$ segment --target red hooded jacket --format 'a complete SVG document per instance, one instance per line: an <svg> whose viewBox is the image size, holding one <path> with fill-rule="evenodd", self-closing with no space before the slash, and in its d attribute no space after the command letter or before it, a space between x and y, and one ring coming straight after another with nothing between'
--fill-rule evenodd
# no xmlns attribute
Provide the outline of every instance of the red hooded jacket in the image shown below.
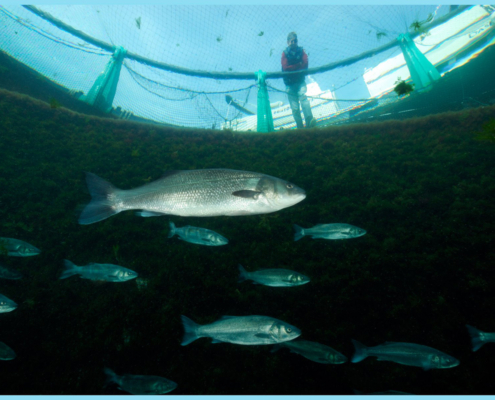
<svg viewBox="0 0 495 400"><path fill-rule="evenodd" d="M282 54L281 62L282 66L282 71L295 71L308 69L308 57L304 50L299 46L296 51L297 52L292 52L288 47ZM304 82L304 75L294 74L288 77L284 77L284 82L286 85L290 85Z"/></svg>

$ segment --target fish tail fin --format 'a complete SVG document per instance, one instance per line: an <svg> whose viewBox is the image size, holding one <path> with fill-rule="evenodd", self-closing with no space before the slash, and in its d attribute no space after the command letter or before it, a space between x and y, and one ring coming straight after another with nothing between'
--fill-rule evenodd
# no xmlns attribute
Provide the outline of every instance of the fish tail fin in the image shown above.
<svg viewBox="0 0 495 400"><path fill-rule="evenodd" d="M65 279L78 274L78 268L75 264L68 260L64 260L64 265L65 269L59 278L60 279Z"/></svg>
<svg viewBox="0 0 495 400"><path fill-rule="evenodd" d="M485 343L482 339L481 337L484 332L483 332L476 328L472 326L468 325L466 325L466 327L471 338L472 347L472 351L474 352L480 349Z"/></svg>
<svg viewBox="0 0 495 400"><path fill-rule="evenodd" d="M238 265L239 271L239 273L238 282L242 282L248 279L247 274L247 272L245 268L240 264Z"/></svg>
<svg viewBox="0 0 495 400"><path fill-rule="evenodd" d="M107 386L111 383L117 382L117 374L109 368L105 367L104 370L106 377L105 386Z"/></svg>
<svg viewBox="0 0 495 400"><path fill-rule="evenodd" d="M351 339L355 347L355 353L351 361L352 363L356 363L361 361L367 357L368 357L367 351L367 347L358 341Z"/></svg>
<svg viewBox="0 0 495 400"><path fill-rule="evenodd" d="M115 186L94 174L86 172L86 180L88 188L92 198L89 204L87 204L80 214L78 222L84 225L94 223L105 219L120 212L122 210L117 209L113 199L116 193L120 191Z"/></svg>
<svg viewBox="0 0 495 400"><path fill-rule="evenodd" d="M168 238L169 238L173 237L176 233L176 227L174 223L170 221L169 222L169 226L170 230L168 234Z"/></svg>
<svg viewBox="0 0 495 400"><path fill-rule="evenodd" d="M183 339L181 343L182 346L185 346L191 343L195 340L199 338L199 337L196 332L196 330L200 325L196 323L187 317L183 315L181 315L181 317L184 329L184 334Z"/></svg>
<svg viewBox="0 0 495 400"><path fill-rule="evenodd" d="M295 224L293 226L295 230L294 239L294 241L296 241L300 239L304 236L305 236L304 229L301 227Z"/></svg>

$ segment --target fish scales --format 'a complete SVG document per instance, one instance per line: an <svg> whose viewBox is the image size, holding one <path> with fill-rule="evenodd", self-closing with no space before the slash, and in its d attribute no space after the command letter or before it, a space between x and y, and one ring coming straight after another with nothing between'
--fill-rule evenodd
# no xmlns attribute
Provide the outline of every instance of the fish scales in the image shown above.
<svg viewBox="0 0 495 400"><path fill-rule="evenodd" d="M253 283L275 287L287 287L303 285L311 281L308 277L295 271L284 269L262 269L257 271L247 272L243 266L239 264L238 266L240 274L238 281L241 282L245 280L252 280Z"/></svg>
<svg viewBox="0 0 495 400"><path fill-rule="evenodd" d="M395 357L393 356L399 355L416 358L417 357L424 357L425 355L429 355L433 352L438 352L437 350L427 346L417 345L416 344L412 345L407 343L392 343L386 343L382 345L376 346L376 350L369 349L369 354L380 358L384 358L388 356ZM382 353L385 349L387 353Z"/></svg>
<svg viewBox="0 0 495 400"><path fill-rule="evenodd" d="M169 214L173 215L206 217L223 216L255 215L275 212L298 203L306 197L304 190L287 181L261 173L223 169L206 169L202 170L171 171L157 180L133 189L122 190L94 174L87 172L86 177L88 188L92 198L82 211L79 218L79 224L91 224L105 219L126 210L142 210L136 213L143 217L159 216Z"/></svg>
<svg viewBox="0 0 495 400"><path fill-rule="evenodd" d="M185 332L182 343L183 347L184 346L201 337L208 337L213 339L213 343L222 342L247 345L273 344L295 339L301 334L299 329L278 319L264 316L246 316L242 317L228 316L224 316L219 320L207 325L200 325L182 315L182 320Z"/></svg>
<svg viewBox="0 0 495 400"><path fill-rule="evenodd" d="M198 334L206 333L208 336L215 335L215 337L219 337L223 334L230 335L233 333L237 334L242 333L248 335L252 333L259 333L267 331L269 327L266 323L267 318L259 316L252 316L244 318L240 317L223 319L201 327L198 330Z"/></svg>
<svg viewBox="0 0 495 400"><path fill-rule="evenodd" d="M352 362L359 362L369 356L373 356L379 358L377 360L390 361L405 365L415 366L424 368L425 370L433 368L451 368L459 365L459 360L439 350L426 346L412 343L398 342L389 342L373 347L367 347L358 341L352 340L356 349Z"/></svg>
<svg viewBox="0 0 495 400"><path fill-rule="evenodd" d="M122 210L129 210L143 208L159 212L185 216L190 215L210 215L221 205L236 211L245 204L252 205L252 200L230 195L234 192L241 190L255 190L259 179L264 176L261 174L240 172L235 174L228 170L194 170L183 173L168 175L148 184L135 189L127 190L121 194L119 205ZM224 211L217 214L223 215Z"/></svg>

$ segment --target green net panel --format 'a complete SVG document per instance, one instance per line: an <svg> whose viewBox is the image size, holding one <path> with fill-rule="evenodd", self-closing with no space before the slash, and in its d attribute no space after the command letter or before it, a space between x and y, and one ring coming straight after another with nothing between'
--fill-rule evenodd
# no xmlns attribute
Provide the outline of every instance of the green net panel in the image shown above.
<svg viewBox="0 0 495 400"><path fill-rule="evenodd" d="M481 5L467 6L430 5L408 6L166 6L89 6L56 5L34 6L0 6L0 49L68 90L81 100L124 118L136 118L173 126L269 132L273 130L294 128L295 124L288 102L281 70L281 55L287 44L287 33L294 31L310 60L306 77L307 93L317 125L344 123L352 110L375 107L401 99L394 90L400 80L415 86L415 90L423 90L450 71L466 63L495 41L494 7ZM266 71L262 85L257 78L257 71Z"/></svg>

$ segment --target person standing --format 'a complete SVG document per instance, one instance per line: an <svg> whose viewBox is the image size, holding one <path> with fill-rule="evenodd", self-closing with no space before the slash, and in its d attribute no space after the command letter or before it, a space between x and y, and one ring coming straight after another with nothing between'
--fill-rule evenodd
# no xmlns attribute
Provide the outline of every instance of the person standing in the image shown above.
<svg viewBox="0 0 495 400"><path fill-rule="evenodd" d="M292 74L283 78L285 84L287 89L288 99L297 128L304 128L300 110L300 103L307 127L312 127L316 125L306 93L307 89L304 74ZM283 51L281 60L282 66L282 71L286 72L304 70L308 69L308 57L303 48L298 46L297 34L294 32L289 32L287 39L288 47Z"/></svg>

